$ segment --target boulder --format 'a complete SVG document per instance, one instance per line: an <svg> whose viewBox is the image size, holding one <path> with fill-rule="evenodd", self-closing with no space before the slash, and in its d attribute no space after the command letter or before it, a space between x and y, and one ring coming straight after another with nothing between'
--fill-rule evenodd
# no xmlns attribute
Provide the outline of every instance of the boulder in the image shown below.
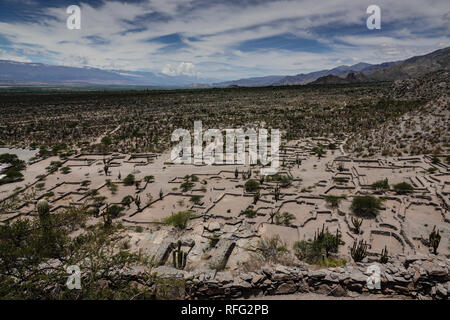
<svg viewBox="0 0 450 320"><path fill-rule="evenodd" d="M333 286L329 295L337 297L342 297L347 296L347 291L339 284Z"/></svg>
<svg viewBox="0 0 450 320"><path fill-rule="evenodd" d="M292 280L287 282L283 283L280 285L278 287L275 293L278 294L291 294L297 291L297 287Z"/></svg>
<svg viewBox="0 0 450 320"><path fill-rule="evenodd" d="M214 252L212 257L209 262L209 266L213 269L220 270L224 269L233 250L235 246L235 242L231 240L227 239L220 239L217 244Z"/></svg>

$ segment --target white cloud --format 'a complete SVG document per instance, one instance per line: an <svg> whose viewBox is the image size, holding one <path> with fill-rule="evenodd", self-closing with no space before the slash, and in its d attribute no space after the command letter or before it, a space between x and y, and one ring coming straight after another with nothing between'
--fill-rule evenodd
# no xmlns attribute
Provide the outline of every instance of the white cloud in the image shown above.
<svg viewBox="0 0 450 320"><path fill-rule="evenodd" d="M168 64L163 68L162 73L167 75L174 76L186 75L189 76L197 76L197 72L195 70L195 65L189 62L182 62L177 65Z"/></svg>
<svg viewBox="0 0 450 320"><path fill-rule="evenodd" d="M46 60L56 64L76 66L90 66L111 69L161 71L169 75L199 75L226 79L273 74L293 74L333 67L342 62L347 63L363 61L373 63L407 58L416 54L422 54L449 45L449 33L417 36L423 31L448 26L448 0L435 0L431 6L420 0L404 0L398 1L378 0L377 5L381 6L382 30L374 35L356 36L347 31L341 35L333 36L314 32L314 27L325 27L330 29L361 26L360 34L365 27L367 4L344 0L302 0L292 1L284 0L261 2L230 3L205 0L150 0L138 3L128 3L116 1L106 1L98 7L81 2L82 30L67 30L65 21L68 15L63 7L44 9L42 20L34 22L0 22L0 35L12 43L8 49L9 55L14 55L16 61L45 56ZM240 44L246 41L281 35L290 34L303 38L315 40L329 47L331 52L304 52L284 50L283 47L245 52L238 50ZM148 41L152 38L178 33L185 45L175 50L163 50L166 44ZM402 30L388 30L383 27L393 22L402 23ZM166 19L140 18L156 12L162 14Z"/></svg>
<svg viewBox="0 0 450 320"><path fill-rule="evenodd" d="M17 62L32 62L31 60L25 57L7 52L6 50L1 50L0 48L0 60L9 60Z"/></svg>

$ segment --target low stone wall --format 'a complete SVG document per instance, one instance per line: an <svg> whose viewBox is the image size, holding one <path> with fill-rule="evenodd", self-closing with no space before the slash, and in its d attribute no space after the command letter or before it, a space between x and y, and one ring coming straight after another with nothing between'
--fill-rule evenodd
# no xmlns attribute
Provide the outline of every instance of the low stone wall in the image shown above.
<svg viewBox="0 0 450 320"><path fill-rule="evenodd" d="M314 292L320 294L336 296L346 296L349 291L379 293L387 295L393 294L409 296L420 300L435 299L448 299L448 292L450 284L450 260L442 257L419 255L402 257L394 263L381 264L359 263L342 267L316 270L312 270L306 265L302 266L288 267L280 265L270 266L264 266L258 272L242 273L234 276L229 272L214 272L193 274L186 272L178 272L178 276L184 277L186 281L186 299L231 299L243 297ZM368 266L378 265L380 272L381 288L370 290L367 286L367 280L369 276Z"/></svg>

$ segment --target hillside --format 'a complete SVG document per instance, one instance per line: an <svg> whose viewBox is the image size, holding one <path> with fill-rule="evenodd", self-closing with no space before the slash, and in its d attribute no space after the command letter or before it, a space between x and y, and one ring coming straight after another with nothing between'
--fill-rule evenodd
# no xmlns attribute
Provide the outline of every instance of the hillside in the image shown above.
<svg viewBox="0 0 450 320"><path fill-rule="evenodd" d="M431 72L442 70L450 70L450 48L447 48L438 50L426 55L413 57L403 61L386 63L375 65L370 65L358 72L335 74L328 74L321 76L310 83L314 84L348 84L360 82L393 81L410 79L423 76ZM283 84L290 84L288 82Z"/></svg>
<svg viewBox="0 0 450 320"><path fill-rule="evenodd" d="M348 139L346 149L349 153L362 156L372 156L376 155L391 156L401 156L425 154L448 154L450 135L447 127L450 122L450 71L437 71L416 79L403 80L394 82L390 88L385 91L385 97L406 100L428 100L429 102L419 109L408 112L399 118L395 118L380 124L375 128L365 131L358 132Z"/></svg>

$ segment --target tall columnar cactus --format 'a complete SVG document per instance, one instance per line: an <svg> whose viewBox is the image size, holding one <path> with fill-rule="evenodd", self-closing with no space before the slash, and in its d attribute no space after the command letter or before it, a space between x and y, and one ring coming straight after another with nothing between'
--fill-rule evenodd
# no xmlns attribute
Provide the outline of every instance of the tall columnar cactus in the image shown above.
<svg viewBox="0 0 450 320"><path fill-rule="evenodd" d="M39 201L36 206L39 216L40 219L45 218L49 215L50 210L50 206L47 200L46 200L43 199Z"/></svg>
<svg viewBox="0 0 450 320"><path fill-rule="evenodd" d="M351 220L356 234L359 234L361 230L360 231L361 227L363 221L362 217L361 219L359 219L356 217L352 217Z"/></svg>
<svg viewBox="0 0 450 320"><path fill-rule="evenodd" d="M382 249L381 256L379 262L383 264L387 263L389 258L388 253L388 252L386 245L384 249Z"/></svg>
<svg viewBox="0 0 450 320"><path fill-rule="evenodd" d="M257 202L260 198L260 194L259 190L257 191L256 192L253 197L253 204L257 205L256 204Z"/></svg>
<svg viewBox="0 0 450 320"><path fill-rule="evenodd" d="M433 247L433 253L436 254L437 254L437 249L440 243L441 237L441 236L438 229L436 232L436 226L434 226L433 231L430 233L429 238L429 244L432 249Z"/></svg>
<svg viewBox="0 0 450 320"><path fill-rule="evenodd" d="M368 245L364 242L366 241L360 240L358 243L356 239L351 250L351 255L354 261L357 262L361 262L367 255L367 249Z"/></svg>
<svg viewBox="0 0 450 320"><path fill-rule="evenodd" d="M278 200L279 202L280 196L280 189L278 185L277 185L274 191L274 195L276 203Z"/></svg>
<svg viewBox="0 0 450 320"><path fill-rule="evenodd" d="M140 196L136 196L134 200L136 207L137 205L138 211L140 211L141 201Z"/></svg>
<svg viewBox="0 0 450 320"><path fill-rule="evenodd" d="M178 241L177 245L177 249L173 250L172 256L173 254L173 264L174 268L179 269L181 270L185 268L186 264L187 257L187 253L181 250L181 245L182 245L181 241Z"/></svg>

